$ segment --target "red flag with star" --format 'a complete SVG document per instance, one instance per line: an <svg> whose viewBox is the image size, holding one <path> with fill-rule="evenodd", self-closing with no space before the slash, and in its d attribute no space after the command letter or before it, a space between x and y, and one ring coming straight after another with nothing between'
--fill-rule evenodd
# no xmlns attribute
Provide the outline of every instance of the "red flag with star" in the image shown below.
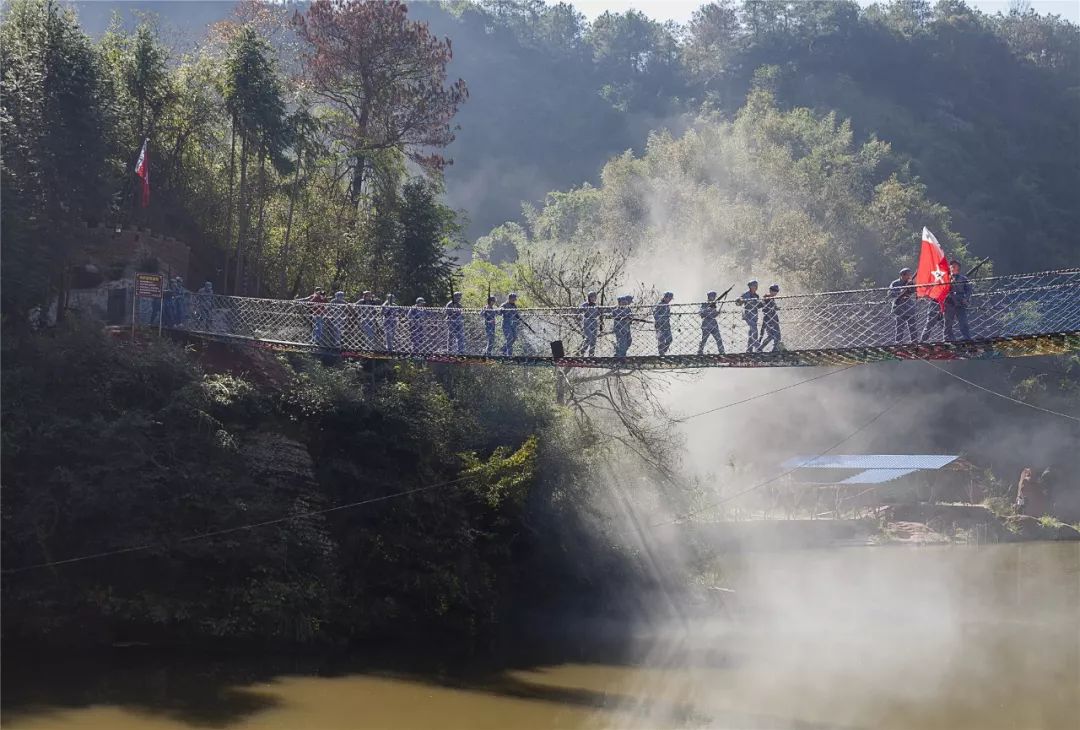
<svg viewBox="0 0 1080 730"><path fill-rule="evenodd" d="M924 226L922 234L921 252L914 282L920 288L916 289L917 296L930 298L938 302L939 306L944 307L944 301L950 290L950 267L942 248L934 235Z"/></svg>
<svg viewBox="0 0 1080 730"><path fill-rule="evenodd" d="M150 195L148 145L148 139L145 139L135 168L135 173L142 180L141 193L141 207L145 208L149 206Z"/></svg>

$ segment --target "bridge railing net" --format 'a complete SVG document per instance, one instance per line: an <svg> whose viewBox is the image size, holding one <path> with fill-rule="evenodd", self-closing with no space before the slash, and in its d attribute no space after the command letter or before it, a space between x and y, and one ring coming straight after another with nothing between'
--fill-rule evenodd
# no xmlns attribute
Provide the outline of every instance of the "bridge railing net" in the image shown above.
<svg viewBox="0 0 1080 730"><path fill-rule="evenodd" d="M771 306L760 300L729 299L716 303L715 311L701 303L641 304L619 307L488 310L322 303L189 294L177 327L194 333L265 341L305 348L399 356L461 355L494 358L551 357L551 341L561 341L566 357L598 359L664 355L673 357L702 354L839 349L895 345L899 343L974 340L1080 331L1080 269L972 280L972 294L964 307L940 306L935 300L913 297L898 306L890 289L874 289L775 297Z"/></svg>

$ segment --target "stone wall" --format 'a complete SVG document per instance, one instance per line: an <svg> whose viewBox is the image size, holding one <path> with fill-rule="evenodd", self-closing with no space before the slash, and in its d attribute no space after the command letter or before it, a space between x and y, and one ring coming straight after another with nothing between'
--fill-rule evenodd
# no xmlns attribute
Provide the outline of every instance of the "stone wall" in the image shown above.
<svg viewBox="0 0 1080 730"><path fill-rule="evenodd" d="M176 238L154 234L150 229L129 226L120 230L103 226L85 226L85 242L79 246L74 265L95 270L106 280L132 277L136 271L147 269L146 263L156 259L158 273L187 278L191 248Z"/></svg>

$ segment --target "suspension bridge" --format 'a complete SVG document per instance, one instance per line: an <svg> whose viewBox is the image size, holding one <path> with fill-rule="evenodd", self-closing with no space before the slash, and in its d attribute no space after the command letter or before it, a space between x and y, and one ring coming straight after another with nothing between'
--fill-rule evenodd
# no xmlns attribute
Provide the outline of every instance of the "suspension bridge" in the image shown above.
<svg viewBox="0 0 1080 730"><path fill-rule="evenodd" d="M629 370L713 367L779 367L836 365L903 360L955 360L1049 355L1080 351L1080 272L1080 268L972 279L972 293L966 309L970 338L960 339L960 331L946 332L937 301L913 298L912 329L900 328L888 287L775 297L771 308L762 311L760 302L718 301L715 309L716 335L704 321L702 303L672 303L660 312L655 304L597 307L591 313L580 307L458 309L264 299L190 293L173 297L168 327L201 338L247 343L260 348L365 359L392 359L465 364L502 363ZM768 333L766 319L780 332L780 346L763 352L760 343Z"/></svg>

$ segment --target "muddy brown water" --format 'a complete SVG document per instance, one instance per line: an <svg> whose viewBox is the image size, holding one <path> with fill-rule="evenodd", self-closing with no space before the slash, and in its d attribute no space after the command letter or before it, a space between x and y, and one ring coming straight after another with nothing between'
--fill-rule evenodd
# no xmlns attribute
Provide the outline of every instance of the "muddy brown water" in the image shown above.
<svg viewBox="0 0 1080 730"><path fill-rule="evenodd" d="M703 728L793 730L906 728L1052 730L1080 729L1080 543L1033 543L976 547L873 548L745 553L724 563L724 591L704 591L716 600L675 600L678 611L653 622L623 628L617 649L592 650L578 637L562 651L547 643L544 659L506 663L430 661L401 656L392 664L359 661L320 665L229 659L166 661L117 658L60 662L5 661L0 724L14 730L176 730L204 728L283 730L576 728Z"/></svg>

